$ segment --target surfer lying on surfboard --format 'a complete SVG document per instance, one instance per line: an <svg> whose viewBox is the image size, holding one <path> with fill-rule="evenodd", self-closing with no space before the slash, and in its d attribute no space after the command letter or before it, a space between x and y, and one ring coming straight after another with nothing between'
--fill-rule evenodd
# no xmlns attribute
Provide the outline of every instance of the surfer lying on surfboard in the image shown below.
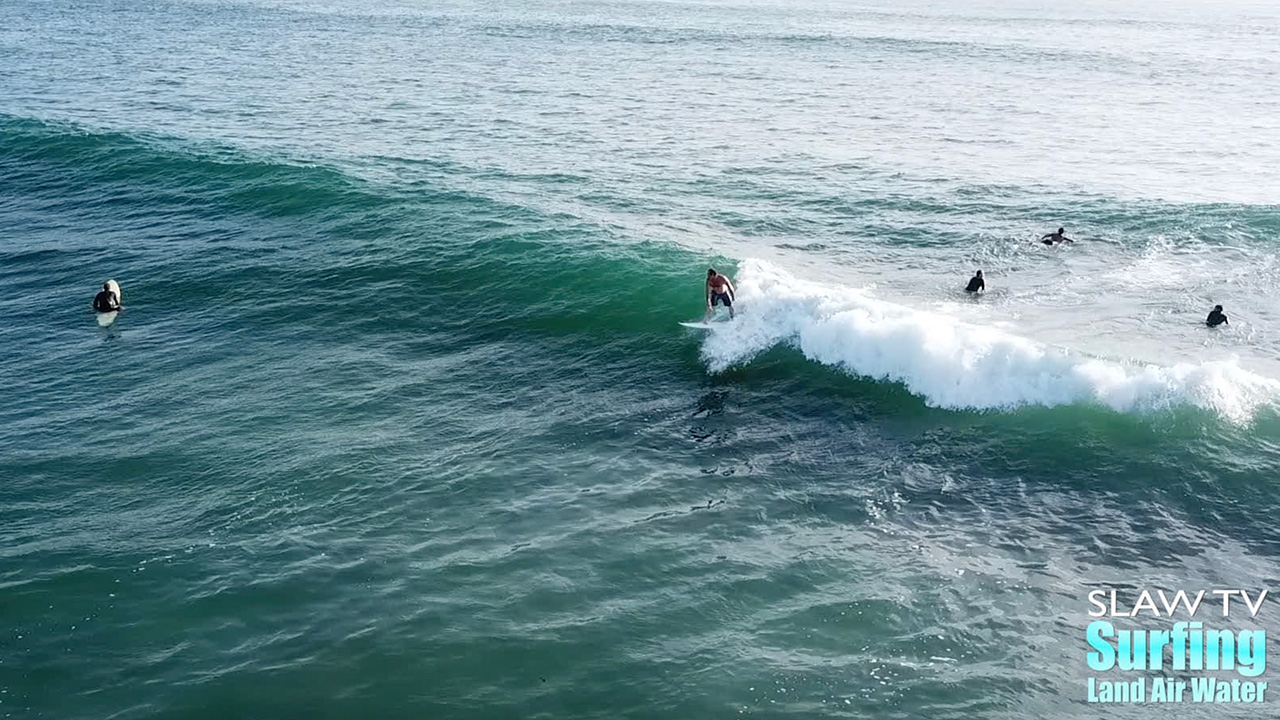
<svg viewBox="0 0 1280 720"><path fill-rule="evenodd" d="M720 303L729 309L730 319L734 317L733 301L734 297L734 289L732 284L726 276L719 274L712 268L708 270L706 285L707 311L707 320L711 317L715 304Z"/></svg>
<svg viewBox="0 0 1280 720"><path fill-rule="evenodd" d="M122 309L118 296L111 286L110 282L103 284L103 290L96 295L93 301L93 309L99 313L116 312Z"/></svg>

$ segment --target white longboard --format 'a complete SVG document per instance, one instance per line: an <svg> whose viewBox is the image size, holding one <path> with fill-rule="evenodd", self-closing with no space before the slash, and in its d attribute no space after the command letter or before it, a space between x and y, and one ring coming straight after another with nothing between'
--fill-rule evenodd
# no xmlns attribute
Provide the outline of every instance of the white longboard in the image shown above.
<svg viewBox="0 0 1280 720"><path fill-rule="evenodd" d="M118 315L118 311L103 313L97 313L97 323L102 327L107 327L114 323ZM115 294L117 303L122 306L123 302L122 291L118 283L114 280L108 280L106 283L107 289Z"/></svg>

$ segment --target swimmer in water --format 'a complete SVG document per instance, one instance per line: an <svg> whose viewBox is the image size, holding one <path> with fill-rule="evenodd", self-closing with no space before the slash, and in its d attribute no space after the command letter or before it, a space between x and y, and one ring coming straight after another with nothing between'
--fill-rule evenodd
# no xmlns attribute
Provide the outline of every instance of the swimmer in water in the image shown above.
<svg viewBox="0 0 1280 720"><path fill-rule="evenodd" d="M726 276L719 274L713 269L709 269L706 282L707 318L709 319L716 303L720 303L729 309L730 319L734 317L733 301L734 297L734 289L732 284Z"/></svg>
<svg viewBox="0 0 1280 720"><path fill-rule="evenodd" d="M1227 316L1223 313L1223 309L1222 305L1216 305L1206 318L1205 324L1209 327L1216 327L1222 324L1229 324Z"/></svg>
<svg viewBox="0 0 1280 720"><path fill-rule="evenodd" d="M977 270L975 276L971 278L965 290L967 293L977 293L985 290L985 282L983 278L983 274L981 270Z"/></svg>
<svg viewBox="0 0 1280 720"><path fill-rule="evenodd" d="M1043 244L1050 246L1062 242L1070 243L1075 242L1065 236L1065 229L1061 227L1056 232L1044 235L1040 240Z"/></svg>

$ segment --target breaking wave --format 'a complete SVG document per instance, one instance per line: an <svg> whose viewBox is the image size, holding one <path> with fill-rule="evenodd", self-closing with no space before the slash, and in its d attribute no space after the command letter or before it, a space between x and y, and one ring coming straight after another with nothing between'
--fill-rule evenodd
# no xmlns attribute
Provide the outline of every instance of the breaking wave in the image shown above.
<svg viewBox="0 0 1280 720"><path fill-rule="evenodd" d="M766 262L752 259L743 263L737 281L738 321L708 336L702 347L703 358L714 373L749 362L758 354L780 344L796 348L807 358L861 377L900 383L931 406L953 409L992 410L1093 403L1122 412L1147 412L1186 406L1201 408L1233 422L1248 422L1261 407L1273 407L1280 396L1280 382L1245 370L1231 360L1165 366L1093 357L1045 344L996 328L964 323L947 316L875 299L864 291L828 286L799 279Z"/></svg>

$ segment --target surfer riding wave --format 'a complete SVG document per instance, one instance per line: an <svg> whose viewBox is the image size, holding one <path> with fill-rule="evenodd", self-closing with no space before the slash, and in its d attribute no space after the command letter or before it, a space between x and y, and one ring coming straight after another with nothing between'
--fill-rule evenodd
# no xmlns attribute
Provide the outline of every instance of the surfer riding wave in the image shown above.
<svg viewBox="0 0 1280 720"><path fill-rule="evenodd" d="M734 317L733 301L734 297L734 289L732 284L726 276L717 273L714 268L709 268L706 281L707 319L710 318L716 304L722 304L729 309L730 318Z"/></svg>

